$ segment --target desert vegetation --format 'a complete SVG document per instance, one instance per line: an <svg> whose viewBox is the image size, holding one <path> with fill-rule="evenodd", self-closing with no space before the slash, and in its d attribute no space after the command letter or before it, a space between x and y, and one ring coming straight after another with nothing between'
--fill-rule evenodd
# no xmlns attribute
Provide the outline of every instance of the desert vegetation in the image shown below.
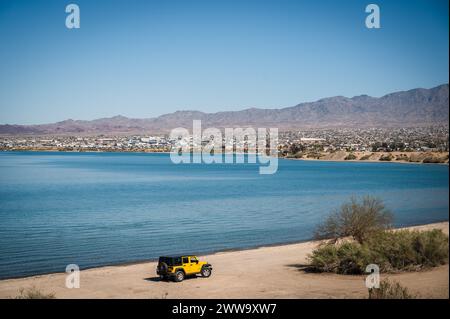
<svg viewBox="0 0 450 319"><path fill-rule="evenodd" d="M448 237L440 230L419 231L403 230L391 230L392 214L385 207L381 200L373 197L365 197L359 200L353 197L348 203L343 204L340 209L332 213L316 230L316 239L326 239L326 241L313 251L309 257L311 270L319 272L331 272L341 274L364 274L366 266L370 264L377 264L382 272L414 271L437 266L448 263Z"/></svg>
<svg viewBox="0 0 450 319"><path fill-rule="evenodd" d="M417 151L393 152L384 152L380 151L376 152L343 150L324 150L319 147L316 149L308 149L297 147L292 147L293 151L287 150L280 151L279 156L289 159L305 159L316 160L339 161L355 161L353 160L376 162L376 161L383 162L412 163L423 163L444 164L448 163L449 158L447 152Z"/></svg>
<svg viewBox="0 0 450 319"><path fill-rule="evenodd" d="M358 158L354 155L356 154L350 153L343 159L346 160L355 160Z"/></svg>
<svg viewBox="0 0 450 319"><path fill-rule="evenodd" d="M373 154L372 152L371 154L368 154L364 155L359 159L362 161L369 160Z"/></svg>
<svg viewBox="0 0 450 319"><path fill-rule="evenodd" d="M380 156L379 161L392 161L393 157L391 154L388 154Z"/></svg>
<svg viewBox="0 0 450 319"><path fill-rule="evenodd" d="M27 289L21 288L18 295L13 298L15 299L54 299L56 298L54 293L43 293L42 291L37 288L33 286L33 287Z"/></svg>
<svg viewBox="0 0 450 319"><path fill-rule="evenodd" d="M382 281L381 280L379 288L369 288L369 299L413 299L417 297L410 293L407 288L402 286L397 282L392 282L386 279Z"/></svg>
<svg viewBox="0 0 450 319"><path fill-rule="evenodd" d="M391 228L393 217L392 213L388 210L380 199L369 196L359 199L353 196L349 202L345 203L337 210L330 214L326 220L316 228L314 235L316 239L329 239L335 242L339 239L345 237L351 237L362 244L368 237L377 232Z"/></svg>

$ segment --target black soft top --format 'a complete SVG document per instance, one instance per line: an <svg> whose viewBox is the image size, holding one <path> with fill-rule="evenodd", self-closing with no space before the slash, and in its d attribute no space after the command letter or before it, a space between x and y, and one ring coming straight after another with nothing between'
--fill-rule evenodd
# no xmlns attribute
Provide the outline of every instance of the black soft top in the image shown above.
<svg viewBox="0 0 450 319"><path fill-rule="evenodd" d="M182 256L163 256L159 257L159 263L165 262L168 266L181 265L182 263Z"/></svg>

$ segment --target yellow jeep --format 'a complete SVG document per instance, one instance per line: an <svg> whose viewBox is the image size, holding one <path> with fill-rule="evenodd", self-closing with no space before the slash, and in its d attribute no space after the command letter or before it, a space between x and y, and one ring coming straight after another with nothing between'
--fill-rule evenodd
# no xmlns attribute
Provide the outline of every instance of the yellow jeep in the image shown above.
<svg viewBox="0 0 450 319"><path fill-rule="evenodd" d="M159 275L161 279L165 280L168 279L172 279L177 282L180 282L184 280L186 276L200 274L204 277L209 277L212 272L212 266L208 263L204 261L200 261L196 256L190 255L184 256L178 256L164 257L166 256L159 257L159 261L157 267L157 275Z"/></svg>

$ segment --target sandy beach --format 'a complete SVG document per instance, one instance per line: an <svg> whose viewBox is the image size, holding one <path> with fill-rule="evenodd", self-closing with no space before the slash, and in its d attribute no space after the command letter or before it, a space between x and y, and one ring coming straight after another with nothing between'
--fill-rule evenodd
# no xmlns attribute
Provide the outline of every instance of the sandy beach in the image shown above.
<svg viewBox="0 0 450 319"><path fill-rule="evenodd" d="M0 298L12 298L18 295L21 288L27 289L34 286L44 293L54 293L56 298L367 298L367 290L364 284L365 276L353 276L306 273L300 269L307 261L307 256L319 243L312 241L302 243L258 248L238 251L223 252L200 257L213 265L213 275L209 278L189 278L180 283L160 281L155 272L157 262L147 262L135 264L95 268L81 271L80 289L69 289L65 287L66 274L60 273L0 281ZM399 282L420 298L449 298L449 267L445 265L430 270L381 275L381 278L389 278ZM443 222L429 225L411 227L421 230L438 228L449 234L449 222Z"/></svg>

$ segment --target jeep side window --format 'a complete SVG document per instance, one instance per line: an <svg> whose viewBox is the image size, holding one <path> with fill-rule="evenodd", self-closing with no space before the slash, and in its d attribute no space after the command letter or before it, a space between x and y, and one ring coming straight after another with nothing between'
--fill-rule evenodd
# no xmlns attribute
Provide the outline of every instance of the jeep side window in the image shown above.
<svg viewBox="0 0 450 319"><path fill-rule="evenodd" d="M198 263L198 261L196 257L192 257L190 258L191 262L192 263Z"/></svg>
<svg viewBox="0 0 450 319"><path fill-rule="evenodd" d="M183 260L183 264L188 263L189 263L189 258L187 257L183 257L182 260Z"/></svg>
<svg viewBox="0 0 450 319"><path fill-rule="evenodd" d="M173 265L181 265L181 258L179 257L175 258L174 257Z"/></svg>

